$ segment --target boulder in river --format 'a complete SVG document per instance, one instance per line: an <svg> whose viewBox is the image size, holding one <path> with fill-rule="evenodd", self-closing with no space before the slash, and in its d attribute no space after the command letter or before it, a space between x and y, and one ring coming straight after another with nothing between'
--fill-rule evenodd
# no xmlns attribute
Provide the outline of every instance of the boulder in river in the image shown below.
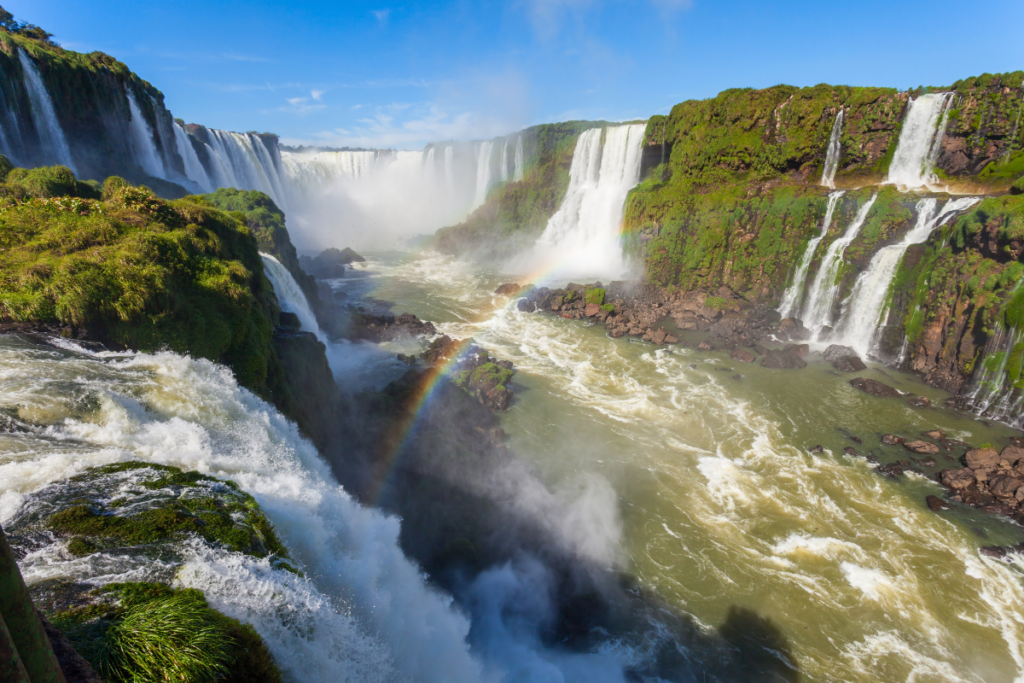
<svg viewBox="0 0 1024 683"><path fill-rule="evenodd" d="M895 479L904 474L904 467L898 462L885 465L881 465L876 468L877 472L892 479Z"/></svg>
<svg viewBox="0 0 1024 683"><path fill-rule="evenodd" d="M908 450L915 453L927 455L933 455L939 453L939 447L932 443L920 440L916 440L909 442L904 442L903 446Z"/></svg>
<svg viewBox="0 0 1024 683"><path fill-rule="evenodd" d="M810 351L808 344L804 343L805 344L787 344L783 347L782 352L794 354L802 358L808 356Z"/></svg>
<svg viewBox="0 0 1024 683"><path fill-rule="evenodd" d="M518 283L513 282L509 283L504 283L497 288L494 293L498 295L509 296L513 296L519 293L521 287Z"/></svg>
<svg viewBox="0 0 1024 683"><path fill-rule="evenodd" d="M761 364L763 367L775 369L796 369L805 367L806 363L800 356L795 353L790 353L783 351L773 350L767 352L762 359Z"/></svg>
<svg viewBox="0 0 1024 683"><path fill-rule="evenodd" d="M1000 455L1000 459L1006 461L1011 465L1015 465L1024 458L1024 448L1017 446L1010 445L1010 446L1005 447Z"/></svg>
<svg viewBox="0 0 1024 683"><path fill-rule="evenodd" d="M905 443L905 438L895 435L887 434L882 436L881 440L883 444L892 445L897 445Z"/></svg>
<svg viewBox="0 0 1024 683"><path fill-rule="evenodd" d="M892 387L876 380L867 378L857 377L849 381L851 386L874 396L891 397L899 396L900 392Z"/></svg>
<svg viewBox="0 0 1024 683"><path fill-rule="evenodd" d="M973 470L982 469L993 469L998 466L1001 458L995 449L988 447L970 450L965 454L964 459L966 466Z"/></svg>
<svg viewBox="0 0 1024 683"><path fill-rule="evenodd" d="M940 498L933 495L928 495L926 498L926 503L930 510L938 512L951 509L951 506Z"/></svg>
<svg viewBox="0 0 1024 683"><path fill-rule="evenodd" d="M990 493L998 498L1012 498L1021 487L1024 486L1024 482L1014 476L1003 474L995 477L989 481L988 485Z"/></svg>
<svg viewBox="0 0 1024 683"><path fill-rule="evenodd" d="M975 482L973 471L967 468L944 470L940 475L940 482L948 488L956 490L962 490L971 487Z"/></svg>
<svg viewBox="0 0 1024 683"><path fill-rule="evenodd" d="M824 361L832 362L840 358L852 356L857 356L856 351L850 347L834 344L827 347L823 354Z"/></svg>
<svg viewBox="0 0 1024 683"><path fill-rule="evenodd" d="M866 366L858 356L854 355L848 355L839 357L831 361L832 366L837 370L844 372L858 372L867 368Z"/></svg>
<svg viewBox="0 0 1024 683"><path fill-rule="evenodd" d="M907 404L913 407L925 408L931 406L931 400L926 397L921 396L917 395L910 395L907 399Z"/></svg>
<svg viewBox="0 0 1024 683"><path fill-rule="evenodd" d="M344 276L346 266L354 262L364 262L364 258L349 248L342 250L333 247L324 250L317 257L307 260L303 259L303 266L306 271L318 278L325 279L336 279Z"/></svg>
<svg viewBox="0 0 1024 683"><path fill-rule="evenodd" d="M736 348L730 355L731 358L735 360L747 363L752 363L756 361L756 355L752 352L742 348Z"/></svg>

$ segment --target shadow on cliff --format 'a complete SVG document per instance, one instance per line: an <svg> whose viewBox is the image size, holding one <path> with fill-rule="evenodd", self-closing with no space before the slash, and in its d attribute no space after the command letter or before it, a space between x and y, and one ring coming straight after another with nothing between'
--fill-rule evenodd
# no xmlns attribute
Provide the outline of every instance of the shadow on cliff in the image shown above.
<svg viewBox="0 0 1024 683"><path fill-rule="evenodd" d="M433 583L451 594L471 619L470 641L475 648L525 680L535 679L555 663L583 681L641 681L653 677L674 681L796 682L798 669L782 632L767 618L745 608L733 608L718 632L711 632L640 584L627 572L617 533L618 499L610 485L602 478L583 475L573 490L550 491L529 463L509 450L497 416L466 393L430 371L412 371L380 392L317 398L317 443L341 484L365 504L378 506L403 518L400 541L405 553L421 565ZM591 654L601 651L618 653L613 656Z"/></svg>

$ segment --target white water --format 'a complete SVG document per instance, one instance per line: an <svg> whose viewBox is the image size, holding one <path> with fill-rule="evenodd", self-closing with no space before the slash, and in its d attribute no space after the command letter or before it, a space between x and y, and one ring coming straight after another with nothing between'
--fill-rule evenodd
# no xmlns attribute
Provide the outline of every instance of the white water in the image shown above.
<svg viewBox="0 0 1024 683"><path fill-rule="evenodd" d="M1015 350L1019 351L1024 339L1024 332L1015 327L1009 330L1000 326L992 343L988 348L994 348L1001 355L995 363L987 355L978 361L981 365L972 378L971 385L965 403L976 415L993 419L1020 428L1024 422L1024 393L1007 384L1008 377L1007 368L1010 359Z"/></svg>
<svg viewBox="0 0 1024 683"><path fill-rule="evenodd" d="M894 184L903 189L914 189L936 184L938 180L933 171L934 163L940 149L947 119L948 107L955 93L935 93L922 96L915 100L911 99L895 153L890 166L887 183Z"/></svg>
<svg viewBox="0 0 1024 683"><path fill-rule="evenodd" d="M289 271L274 256L260 252L265 267L265 271L272 284L282 310L293 313L299 318L302 330L313 333L322 342L328 344L326 336L319 327L316 317L310 307L307 299Z"/></svg>
<svg viewBox="0 0 1024 683"><path fill-rule="evenodd" d="M523 146L522 137L518 136L515 151L514 168L513 181L518 182L523 180L524 167L523 156Z"/></svg>
<svg viewBox="0 0 1024 683"><path fill-rule="evenodd" d="M626 269L620 242L621 226L626 196L639 180L642 141L645 129L644 123L590 130L581 134L576 146L570 171L570 181L566 196L536 244L527 267L535 269L539 263L553 273L552 277L595 276L614 279L624 276Z"/></svg>
<svg viewBox="0 0 1024 683"><path fill-rule="evenodd" d="M25 84L33 112L33 118L44 156L66 166L74 171L75 167L61 126L55 112L51 99L34 62L22 48L16 48L25 76Z"/></svg>
<svg viewBox="0 0 1024 683"><path fill-rule="evenodd" d="M833 303L839 286L836 280L843 255L846 249L859 232L870 210L877 198L876 193L860 208L853 221L844 234L830 245L822 261L808 294L801 318L806 326L812 333L812 338L820 341L819 334L830 322Z"/></svg>
<svg viewBox="0 0 1024 683"><path fill-rule="evenodd" d="M453 178L454 169L453 154L453 147L449 145L445 147L444 154L444 171L446 186L450 191L453 186L454 181Z"/></svg>
<svg viewBox="0 0 1024 683"><path fill-rule="evenodd" d="M828 194L826 211L819 234L809 240L796 270L791 284L784 294L783 300L778 309L783 318L791 316L794 311L800 310L801 299L804 289L807 272L812 261L818 245L826 234L831 224L835 206L844 193L842 190Z"/></svg>
<svg viewBox="0 0 1024 683"><path fill-rule="evenodd" d="M203 192L211 192L216 189L196 153L189 138L188 134L177 122L173 122L173 128L177 150L183 161L186 176L199 186Z"/></svg>
<svg viewBox="0 0 1024 683"><path fill-rule="evenodd" d="M258 500L307 578L272 568L268 561L199 547L178 576L181 585L203 589L213 607L256 626L289 680L317 682L480 681L481 669L466 646L469 622L452 608L451 599L428 587L419 569L402 554L398 542L400 521L359 505L338 485L312 445L272 407L236 384L229 370L210 362L170 354L95 354L24 345L7 336L0 341L0 396L23 416L48 423L0 452L0 520L8 521L26 494L92 466L133 459L176 466L234 480ZM69 559L59 544L25 557L21 565L28 583L59 576L99 584L145 577L117 573L118 558ZM77 395L89 395L98 407L84 416L74 402Z"/></svg>
<svg viewBox="0 0 1024 683"><path fill-rule="evenodd" d="M867 356L872 350L878 332L886 320L888 309L886 305L890 285L908 247L925 241L934 229L942 225L957 213L965 210L979 202L979 198L968 197L948 200L941 210L937 212L937 200L933 198L922 199L916 206L917 218L915 225L899 243L883 247L875 253L867 269L858 277L844 306L841 320L837 325L833 340L853 348L862 356Z"/></svg>
<svg viewBox="0 0 1024 683"><path fill-rule="evenodd" d="M508 141L506 138L503 142L500 164L500 169L501 179L503 182L507 181L509 176L508 169Z"/></svg>
<svg viewBox="0 0 1024 683"><path fill-rule="evenodd" d="M826 158L821 181L821 185L834 189L835 185L834 179L837 171L841 153L841 140L844 111L841 108L832 127L828 144Z"/></svg>
<svg viewBox="0 0 1024 683"><path fill-rule="evenodd" d="M144 117L130 88L126 88L125 92L129 106L130 117L129 128L129 139L136 161L145 173L155 178L166 178L167 174L154 141L152 131Z"/></svg>
<svg viewBox="0 0 1024 683"><path fill-rule="evenodd" d="M475 209L483 204L486 199L486 195L492 181L491 166L491 158L493 147L493 141L482 141L477 147L476 180L476 188L473 202L471 210Z"/></svg>

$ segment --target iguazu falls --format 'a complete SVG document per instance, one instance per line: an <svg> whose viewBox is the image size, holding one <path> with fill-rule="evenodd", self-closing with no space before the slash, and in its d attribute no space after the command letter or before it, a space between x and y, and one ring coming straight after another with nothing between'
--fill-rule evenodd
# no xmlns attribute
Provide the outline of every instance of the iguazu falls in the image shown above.
<svg viewBox="0 0 1024 683"><path fill-rule="evenodd" d="M1004 0L967 8L942 0L871 6L683 0L552 0L432 2L144 3L7 0L0 9L0 683L1024 683L1024 111L1024 4Z"/></svg>

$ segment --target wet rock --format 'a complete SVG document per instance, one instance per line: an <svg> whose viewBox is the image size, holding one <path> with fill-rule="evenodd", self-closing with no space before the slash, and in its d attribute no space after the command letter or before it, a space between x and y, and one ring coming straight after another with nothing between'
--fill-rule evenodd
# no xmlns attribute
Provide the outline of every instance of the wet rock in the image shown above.
<svg viewBox="0 0 1024 683"><path fill-rule="evenodd" d="M664 339L664 343L669 344L675 344L679 342L679 339L673 335L667 333Z"/></svg>
<svg viewBox="0 0 1024 683"><path fill-rule="evenodd" d="M536 309L535 304L527 299L522 299L517 302L517 309L522 312L532 312Z"/></svg>
<svg viewBox="0 0 1024 683"><path fill-rule="evenodd" d="M309 273L320 279L335 279L343 277L346 271L345 266L355 262L362 262L366 260L348 247L343 250L335 248L328 248L312 259L303 261L303 267Z"/></svg>
<svg viewBox="0 0 1024 683"><path fill-rule="evenodd" d="M1005 461L1011 465L1015 465L1024 458L1024 448L1017 446L1010 445L1010 446L1005 447L1000 455L1001 460Z"/></svg>
<svg viewBox="0 0 1024 683"><path fill-rule="evenodd" d="M964 461L967 467L975 470L980 469L994 469L1000 463L1000 457L997 451L992 448L980 448L968 451L964 457Z"/></svg>
<svg viewBox="0 0 1024 683"><path fill-rule="evenodd" d="M892 387L876 380L859 377L850 380L848 384L864 392L875 396L886 397L893 397L901 395L898 391Z"/></svg>
<svg viewBox="0 0 1024 683"><path fill-rule="evenodd" d="M793 354L803 358L809 355L809 344L788 344L783 347L783 352Z"/></svg>
<svg viewBox="0 0 1024 683"><path fill-rule="evenodd" d="M732 376L732 379L737 381L742 380L742 376L740 374L736 374Z"/></svg>
<svg viewBox="0 0 1024 683"><path fill-rule="evenodd" d="M808 338L810 331L805 328L801 320L793 318L785 318L778 323L777 334L781 338L797 341Z"/></svg>
<svg viewBox="0 0 1024 683"><path fill-rule="evenodd" d="M931 430L929 431L923 432L923 436L931 439L940 441L945 440L947 435L944 431L938 430Z"/></svg>
<svg viewBox="0 0 1024 683"><path fill-rule="evenodd" d="M968 468L956 469L945 470L940 473L940 482L948 488L959 491L969 488L975 484L974 475L973 471Z"/></svg>
<svg viewBox="0 0 1024 683"><path fill-rule="evenodd" d="M826 348L823 354L823 359L827 362L832 362L840 358L854 356L852 357L857 357L856 351L850 347L833 344Z"/></svg>
<svg viewBox="0 0 1024 683"><path fill-rule="evenodd" d="M694 370L700 369L699 368L699 366L695 364L690 364L689 367Z"/></svg>
<svg viewBox="0 0 1024 683"><path fill-rule="evenodd" d="M994 477L988 484L990 493L998 498L1012 498L1016 493L1024 484L1021 480L1015 477L1006 474Z"/></svg>
<svg viewBox="0 0 1024 683"><path fill-rule="evenodd" d="M756 356L750 351L740 348L736 348L730 355L731 358L735 360L747 363L752 363L756 361Z"/></svg>
<svg viewBox="0 0 1024 683"><path fill-rule="evenodd" d="M388 315L377 316L362 313L353 316L350 336L355 339L360 339L379 343L403 337L422 336L434 336L437 332L432 322L420 320L417 316L410 313L404 313L398 316Z"/></svg>
<svg viewBox="0 0 1024 683"><path fill-rule="evenodd" d="M936 455L939 451L939 447L932 443L920 440L910 441L902 444L905 449L918 454L929 455Z"/></svg>
<svg viewBox="0 0 1024 683"><path fill-rule="evenodd" d="M698 344L697 349L701 351L710 351L714 349L706 339Z"/></svg>
<svg viewBox="0 0 1024 683"><path fill-rule="evenodd" d="M916 460L922 466L931 468L936 466L936 460L930 456L925 458Z"/></svg>
<svg viewBox="0 0 1024 683"><path fill-rule="evenodd" d="M818 454L823 452L824 450L823 446L821 445L815 445L809 449L810 454L811 453Z"/></svg>
<svg viewBox="0 0 1024 683"><path fill-rule="evenodd" d="M843 356L831 361L832 366L837 370L841 372L858 372L867 368L858 356L851 355L849 356Z"/></svg>
<svg viewBox="0 0 1024 683"><path fill-rule="evenodd" d="M931 406L931 400L926 397L915 395L910 395L907 400L907 404L913 407L925 408Z"/></svg>
<svg viewBox="0 0 1024 683"><path fill-rule="evenodd" d="M664 329L660 328L653 332L651 337L651 341L656 344L660 345L664 344L667 336L667 332Z"/></svg>
<svg viewBox="0 0 1024 683"><path fill-rule="evenodd" d="M332 298L337 302L341 302L347 300L348 296L347 292L340 290L334 290L332 294Z"/></svg>
<svg viewBox="0 0 1024 683"><path fill-rule="evenodd" d="M905 443L905 438L895 435L887 434L882 436L881 440L883 444L892 445L897 445Z"/></svg>
<svg viewBox="0 0 1024 683"><path fill-rule="evenodd" d="M876 468L877 472L892 479L895 479L904 474L904 469L899 462L886 465L881 465Z"/></svg>
<svg viewBox="0 0 1024 683"><path fill-rule="evenodd" d="M416 357L412 355L408 355L400 353L397 356L397 360L407 365L414 365L416 361Z"/></svg>
<svg viewBox="0 0 1024 683"><path fill-rule="evenodd" d="M843 449L844 454L848 455L849 456L856 456L859 454L858 453L855 448L851 447L848 446Z"/></svg>
<svg viewBox="0 0 1024 683"><path fill-rule="evenodd" d="M943 511L951 509L951 506L940 498L933 495L928 495L926 498L926 503L930 510L937 512Z"/></svg>
<svg viewBox="0 0 1024 683"><path fill-rule="evenodd" d="M505 283L499 286L494 292L495 294L510 297L519 293L522 288L518 283L511 282L509 283Z"/></svg>
<svg viewBox="0 0 1024 683"><path fill-rule="evenodd" d="M300 320L296 314L290 312L282 311L279 316L278 329L295 331L301 329L301 324Z"/></svg>
<svg viewBox="0 0 1024 683"><path fill-rule="evenodd" d="M806 362L797 354L773 350L766 353L762 359L761 366L773 369L798 369L806 366Z"/></svg>
<svg viewBox="0 0 1024 683"><path fill-rule="evenodd" d="M596 315L601 312L601 306L595 303L590 303L585 306L584 313L585 317L592 317Z"/></svg>

